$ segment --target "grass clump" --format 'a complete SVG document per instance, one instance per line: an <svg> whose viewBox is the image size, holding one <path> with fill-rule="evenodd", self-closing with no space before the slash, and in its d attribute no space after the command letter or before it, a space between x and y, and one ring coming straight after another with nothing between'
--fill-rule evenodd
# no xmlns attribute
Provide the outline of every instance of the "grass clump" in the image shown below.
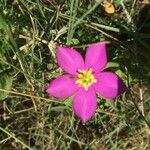
<svg viewBox="0 0 150 150"><path fill-rule="evenodd" d="M103 0L96 1L92 0L85 1L73 0L15 0L1 0L0 5L0 98L0 149L8 149L12 150L17 149L41 150L60 149L91 149L114 150L119 149L123 150L130 149L135 149L148 150L150 147L149 135L150 137L150 109L149 111L150 103L149 85L150 73L149 66L150 48L149 44L150 24L150 20L148 15L150 6L149 2L135 0L121 1L117 0L113 2L115 9L114 14L109 14L104 11ZM94 117L88 122L84 124L73 115L71 107L71 98L61 101L47 95L45 91L48 82L62 73L56 62L55 55L55 49L57 44L62 44L79 49L81 53L85 54L85 47L90 43L97 42L102 40L111 41L108 45L108 51L109 63L106 69L114 71L125 81L129 88L127 93L121 96L114 101L106 100L99 97L98 99L100 103Z"/></svg>

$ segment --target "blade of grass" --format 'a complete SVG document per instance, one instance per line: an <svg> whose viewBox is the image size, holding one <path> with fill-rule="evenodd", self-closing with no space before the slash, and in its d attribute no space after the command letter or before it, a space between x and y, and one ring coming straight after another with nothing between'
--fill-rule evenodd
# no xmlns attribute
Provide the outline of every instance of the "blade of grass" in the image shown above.
<svg viewBox="0 0 150 150"><path fill-rule="evenodd" d="M73 18L71 18L70 24L70 28L71 30L68 34L67 40L67 44L70 44L73 37L73 35L78 25L82 23L85 18L91 13L93 12L91 11L94 11L100 3L95 3L88 11L83 14L83 16L74 23L74 20L72 23L72 19L73 21L76 16L76 10L73 16ZM71 9L70 9L72 13L73 9L72 11L73 7L73 2L75 1L73 1L71 7ZM77 0L75 4L76 4L76 8L77 7L77 3L78 5Z"/></svg>
<svg viewBox="0 0 150 150"><path fill-rule="evenodd" d="M19 139L16 137L14 133L10 133L10 132L1 127L0 126L0 130L5 133L10 137L14 139L16 142L20 143L23 147L29 149L27 150L32 150L32 148L27 145Z"/></svg>
<svg viewBox="0 0 150 150"><path fill-rule="evenodd" d="M71 41L73 36L74 30L74 25L73 27L75 20L75 19L77 12L78 4L78 0L74 1L74 0L71 1L70 10L70 16L68 28L67 41L66 43L69 45L71 44Z"/></svg>

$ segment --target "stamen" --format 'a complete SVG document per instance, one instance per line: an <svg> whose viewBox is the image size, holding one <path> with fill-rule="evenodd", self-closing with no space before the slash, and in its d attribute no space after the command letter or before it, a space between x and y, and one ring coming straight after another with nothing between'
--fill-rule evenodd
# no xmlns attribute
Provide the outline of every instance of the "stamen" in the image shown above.
<svg viewBox="0 0 150 150"><path fill-rule="evenodd" d="M83 74L77 74L79 75L76 77L81 78L83 77Z"/></svg>
<svg viewBox="0 0 150 150"><path fill-rule="evenodd" d="M91 68L87 70L83 70L79 69L78 72L76 83L79 87L83 87L87 92L88 89L92 84L97 82L97 81L92 73L92 69Z"/></svg>

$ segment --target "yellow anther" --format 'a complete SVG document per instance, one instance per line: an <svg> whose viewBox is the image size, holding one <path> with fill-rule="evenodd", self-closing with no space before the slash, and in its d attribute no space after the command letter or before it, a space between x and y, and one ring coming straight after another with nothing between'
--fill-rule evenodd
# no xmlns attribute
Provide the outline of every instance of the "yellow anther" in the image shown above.
<svg viewBox="0 0 150 150"><path fill-rule="evenodd" d="M83 69L82 74L85 74L87 72L84 70Z"/></svg>
<svg viewBox="0 0 150 150"><path fill-rule="evenodd" d="M87 82L91 80L91 79L88 75L85 79L86 82L87 80Z"/></svg>
<svg viewBox="0 0 150 150"><path fill-rule="evenodd" d="M80 79L76 80L76 84L82 84L83 83L83 79L79 78Z"/></svg>
<svg viewBox="0 0 150 150"><path fill-rule="evenodd" d="M92 73L92 69L91 68L87 70L80 70L79 68L76 82L76 85L77 83L79 87L83 87L87 92L88 89L92 84L97 82L97 81Z"/></svg>
<svg viewBox="0 0 150 150"><path fill-rule="evenodd" d="M95 78L91 78L91 81L92 83L96 83L97 81Z"/></svg>
<svg viewBox="0 0 150 150"><path fill-rule="evenodd" d="M77 72L82 73L82 70L80 69L77 70L79 71Z"/></svg>
<svg viewBox="0 0 150 150"><path fill-rule="evenodd" d="M77 74L79 75L76 77L81 78L83 77L83 74Z"/></svg>
<svg viewBox="0 0 150 150"><path fill-rule="evenodd" d="M87 87L89 85L85 82L84 82L81 84L85 87Z"/></svg>
<svg viewBox="0 0 150 150"><path fill-rule="evenodd" d="M92 69L90 69L86 71L86 75L89 76L93 75L92 74Z"/></svg>

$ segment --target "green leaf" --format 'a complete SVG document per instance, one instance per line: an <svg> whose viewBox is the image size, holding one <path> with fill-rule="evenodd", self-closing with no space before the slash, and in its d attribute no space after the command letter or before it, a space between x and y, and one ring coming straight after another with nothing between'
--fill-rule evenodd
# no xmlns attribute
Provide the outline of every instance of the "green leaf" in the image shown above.
<svg viewBox="0 0 150 150"><path fill-rule="evenodd" d="M66 106L54 106L56 107L51 107L49 111L57 111L58 112L66 110L68 107Z"/></svg>
<svg viewBox="0 0 150 150"><path fill-rule="evenodd" d="M0 89L9 90L11 89L12 85L12 78L5 73L1 73L0 76ZM1 100L5 99L8 95L9 93L8 92L4 92L0 91L0 100Z"/></svg>
<svg viewBox="0 0 150 150"><path fill-rule="evenodd" d="M106 66L106 68L118 68L119 67L119 63L113 62L108 62Z"/></svg>
<svg viewBox="0 0 150 150"><path fill-rule="evenodd" d="M126 74L119 69L119 71L118 69L115 73L120 77L123 79L126 79Z"/></svg>
<svg viewBox="0 0 150 150"><path fill-rule="evenodd" d="M72 42L70 43L75 45L79 44L79 40L75 38L74 38L70 41Z"/></svg>

